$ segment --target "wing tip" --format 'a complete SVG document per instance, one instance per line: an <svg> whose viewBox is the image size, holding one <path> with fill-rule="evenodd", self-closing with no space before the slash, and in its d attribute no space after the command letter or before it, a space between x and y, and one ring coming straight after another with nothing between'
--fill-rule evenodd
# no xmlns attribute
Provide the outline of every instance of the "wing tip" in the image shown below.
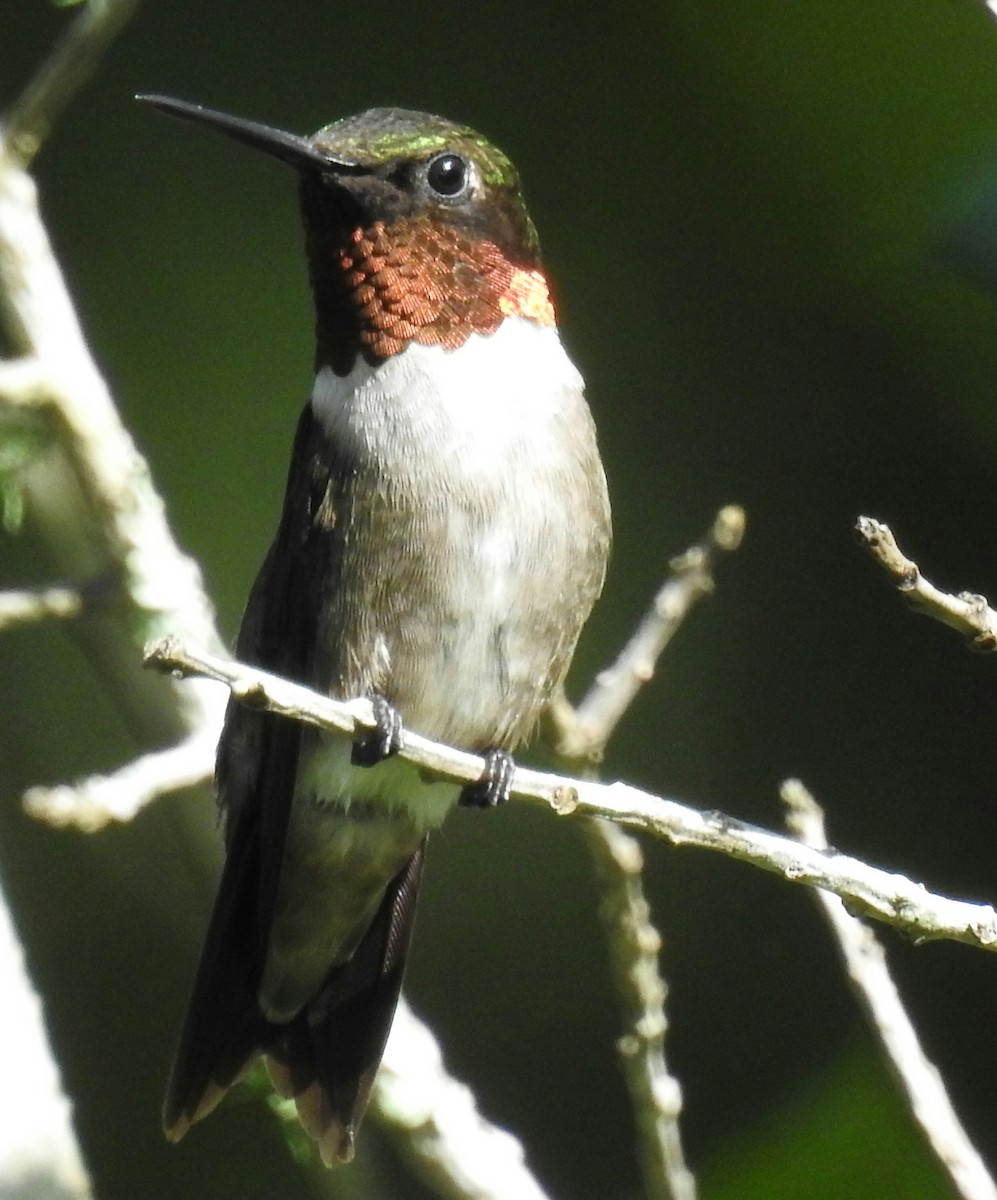
<svg viewBox="0 0 997 1200"><path fill-rule="evenodd" d="M227 1093L231 1084L221 1085L210 1079L201 1092L195 1103L186 1102L177 1096L175 1087L172 1081L163 1107L162 1120L163 1129L166 1139L173 1144L178 1143L193 1125L207 1116L218 1106ZM232 1083L237 1082L245 1073L245 1068Z"/></svg>
<svg viewBox="0 0 997 1200"><path fill-rule="evenodd" d="M329 1168L349 1164L355 1156L356 1127L353 1123L345 1123L331 1111L329 1097L316 1080L294 1098L299 1121L306 1134L316 1142L323 1164Z"/></svg>

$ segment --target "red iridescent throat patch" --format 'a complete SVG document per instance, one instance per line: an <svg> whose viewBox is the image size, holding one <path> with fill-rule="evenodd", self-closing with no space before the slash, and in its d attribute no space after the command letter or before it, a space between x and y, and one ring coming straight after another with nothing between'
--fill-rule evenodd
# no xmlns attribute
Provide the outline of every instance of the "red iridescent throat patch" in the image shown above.
<svg viewBox="0 0 997 1200"><path fill-rule="evenodd" d="M453 349L462 346L472 332L492 334L507 316L522 316L544 325L554 325L554 313L543 272L514 265L494 242L474 240L449 226L424 218L391 223L390 234L384 222L378 222L369 229L355 229L337 256L348 286L349 300L359 320L361 341L376 357L387 358L402 351L411 341Z"/></svg>

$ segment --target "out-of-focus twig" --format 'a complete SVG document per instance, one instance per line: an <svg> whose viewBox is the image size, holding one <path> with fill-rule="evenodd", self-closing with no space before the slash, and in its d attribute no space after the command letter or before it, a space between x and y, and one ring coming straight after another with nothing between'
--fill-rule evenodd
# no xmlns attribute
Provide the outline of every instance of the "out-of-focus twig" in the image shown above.
<svg viewBox="0 0 997 1200"><path fill-rule="evenodd" d="M50 433L43 449L19 466L8 485L17 489L33 529L46 543L58 578L84 591L95 579L116 579L118 597L74 624L74 634L101 665L101 670L139 735L159 744L186 739L206 727L218 728L222 711L217 696L201 684L184 681L150 681L138 668L138 650L148 637L170 630L182 631L200 644L221 647L198 567L176 544L148 467L123 424L90 351L40 214L35 183L25 169L58 111L88 75L108 41L135 9L135 0L93 0L74 19L59 45L0 122L0 313L14 358L0 364L0 406L20 417L27 408Z"/></svg>
<svg viewBox="0 0 997 1200"><path fill-rule="evenodd" d="M64 587L50 587L31 590L13 590L0 592L0 634L16 626L52 618L65 619L77 616L83 608L83 598L78 590Z"/></svg>
<svg viewBox="0 0 997 1200"><path fill-rule="evenodd" d="M5 320L8 342L20 358L0 364L0 403L14 409L46 400L56 376L71 387L72 372L84 364L83 394L96 373L77 324L37 210L34 184L25 169L40 145L56 113L93 68L105 46L133 9L135 0L94 0L75 20L67 34L0 122L0 314ZM41 1009L26 974L20 947L0 892L0 975L4 999L4 1020L0 1025L0 1050L5 1064L3 1118L0 1124L0 1191L6 1196L45 1196L57 1200L89 1200L91 1189L71 1124L70 1110L44 1028ZM32 595L7 593L0 604L5 625L43 615L75 615L82 608L77 590L61 587L42 590ZM60 342L68 333L68 346Z"/></svg>
<svg viewBox="0 0 997 1200"><path fill-rule="evenodd" d="M838 942L853 990L866 1014L925 1138L963 1200L997 1200L997 1187L959 1120L938 1070L927 1058L888 969L884 950L871 928L847 912L840 898L819 889L814 893ZM798 779L785 781L780 794L787 809L787 826L804 844L821 851L828 849L823 812L813 797Z"/></svg>
<svg viewBox="0 0 997 1200"><path fill-rule="evenodd" d="M470 1089L447 1073L436 1038L402 1000L397 1010L372 1097L373 1109L405 1158L439 1195L454 1200L547 1200L547 1194L525 1163L522 1145L515 1136L483 1119Z"/></svg>
<svg viewBox="0 0 997 1200"><path fill-rule="evenodd" d="M0 1132L0 1197L44 1197L48 1200L90 1200L92 1193L72 1128L70 1104L61 1088L60 1075L49 1044L40 1003L27 974L22 952L0 887L0 982L3 998L3 1019L0 1023L0 1055L4 1064L5 1091Z"/></svg>
<svg viewBox="0 0 997 1200"><path fill-rule="evenodd" d="M209 783L213 775L217 729L211 724L195 731L186 739L164 749L141 755L110 774L91 776L68 785L37 785L27 790L21 800L29 814L54 826L74 828L83 832L98 832L110 824L130 821L148 804L162 796Z"/></svg>
<svg viewBox="0 0 997 1200"><path fill-rule="evenodd" d="M140 0L89 0L70 24L4 119L4 139L7 153L20 168L29 166L59 114L94 72L105 49L133 15Z"/></svg>

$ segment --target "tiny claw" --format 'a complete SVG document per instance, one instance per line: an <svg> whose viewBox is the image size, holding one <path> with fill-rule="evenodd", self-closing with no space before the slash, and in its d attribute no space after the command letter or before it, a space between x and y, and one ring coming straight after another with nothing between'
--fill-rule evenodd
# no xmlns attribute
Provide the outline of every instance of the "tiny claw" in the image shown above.
<svg viewBox="0 0 997 1200"><path fill-rule="evenodd" d="M398 710L379 694L370 697L375 723L374 728L366 732L353 743L351 751L351 764L360 767L371 767L398 753L402 746L402 721Z"/></svg>
<svg viewBox="0 0 997 1200"><path fill-rule="evenodd" d="M510 753L500 748L492 748L484 754L485 766L481 776L475 783L467 785L461 791L458 802L461 806L486 808L495 807L509 799L511 785L516 765Z"/></svg>

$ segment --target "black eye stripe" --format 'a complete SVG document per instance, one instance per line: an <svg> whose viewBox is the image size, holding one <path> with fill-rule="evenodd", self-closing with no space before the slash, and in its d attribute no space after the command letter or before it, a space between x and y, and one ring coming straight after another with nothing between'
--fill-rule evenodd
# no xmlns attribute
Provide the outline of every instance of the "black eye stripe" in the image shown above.
<svg viewBox="0 0 997 1200"><path fill-rule="evenodd" d="M429 162L426 171L426 180L432 190L442 197L452 198L460 194L466 187L470 171L469 165L465 159L458 155L445 151Z"/></svg>

